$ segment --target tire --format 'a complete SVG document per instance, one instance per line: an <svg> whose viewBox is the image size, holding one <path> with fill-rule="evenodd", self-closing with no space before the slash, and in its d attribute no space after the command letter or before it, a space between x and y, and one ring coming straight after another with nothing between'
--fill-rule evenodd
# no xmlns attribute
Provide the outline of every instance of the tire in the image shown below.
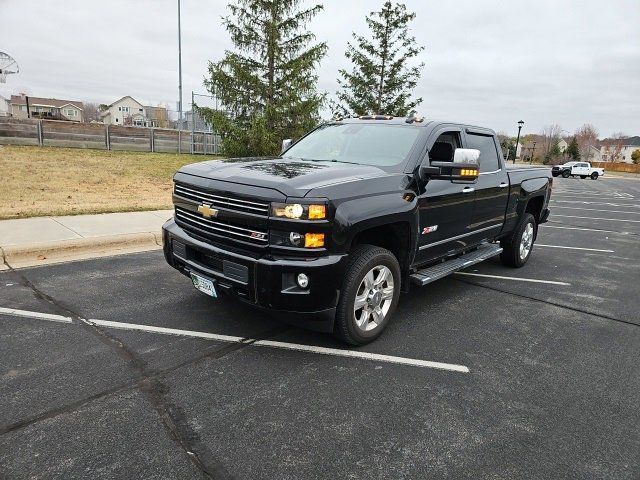
<svg viewBox="0 0 640 480"><path fill-rule="evenodd" d="M555 177L556 177L560 174L556 172L552 172L552 176Z"/></svg>
<svg viewBox="0 0 640 480"><path fill-rule="evenodd" d="M507 266L519 268L525 265L530 257L533 249L533 245L536 235L537 227L535 219L530 213L525 213L520 224L509 238L502 240L501 244L503 251L500 256L502 263Z"/></svg>
<svg viewBox="0 0 640 480"><path fill-rule="evenodd" d="M585 179L588 177L585 175L581 175L580 177L581 179Z"/></svg>
<svg viewBox="0 0 640 480"><path fill-rule="evenodd" d="M561 175L562 175L563 178L569 178L570 174L571 173L567 170L564 170Z"/></svg>
<svg viewBox="0 0 640 480"><path fill-rule="evenodd" d="M591 179L593 180L597 180L599 176L598 172L593 172L590 176Z"/></svg>
<svg viewBox="0 0 640 480"><path fill-rule="evenodd" d="M378 247L367 245L356 246L353 251L345 272L340 297L336 311L334 331L334 336L342 341L352 345L364 345L378 338L388 324L399 300L401 283L401 275L399 263L395 256L388 250ZM356 299L361 306L357 309Z"/></svg>

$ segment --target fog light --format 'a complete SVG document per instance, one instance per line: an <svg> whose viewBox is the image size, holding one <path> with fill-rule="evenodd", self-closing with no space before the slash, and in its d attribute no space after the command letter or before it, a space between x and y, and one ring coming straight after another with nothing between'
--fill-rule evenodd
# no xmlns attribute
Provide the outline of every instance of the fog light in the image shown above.
<svg viewBox="0 0 640 480"><path fill-rule="evenodd" d="M303 242L303 235L299 233L295 232L291 232L289 236L290 243L295 246L299 246L298 247L302 246Z"/></svg>
<svg viewBox="0 0 640 480"><path fill-rule="evenodd" d="M299 273L301 274L298 274L296 279L297 283L300 288L305 289L307 288L309 283L309 279L307 275L303 273Z"/></svg>
<svg viewBox="0 0 640 480"><path fill-rule="evenodd" d="M319 248L324 247L324 243L325 235L324 233L305 233L305 248Z"/></svg>

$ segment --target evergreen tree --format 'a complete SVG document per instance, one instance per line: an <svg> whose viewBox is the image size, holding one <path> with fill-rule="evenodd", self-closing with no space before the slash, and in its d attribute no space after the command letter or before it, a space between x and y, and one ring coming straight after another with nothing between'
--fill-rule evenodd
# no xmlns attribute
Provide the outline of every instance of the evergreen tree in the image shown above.
<svg viewBox="0 0 640 480"><path fill-rule="evenodd" d="M316 89L317 77L315 69L328 50L325 42L313 44L315 36L305 28L307 23L324 8L320 4L303 9L301 0L237 0L227 6L231 15L224 18L223 23L230 35L235 51L226 51L223 59L215 63L209 62L209 78L204 81L207 89L221 101L223 108L218 111L202 108L201 112L214 126L221 135L223 152L228 156L274 155L279 152L281 140L285 138L299 138L319 121L318 111L324 100L324 95L319 94Z"/></svg>
<svg viewBox="0 0 640 480"><path fill-rule="evenodd" d="M417 45L414 37L409 35L409 24L415 17L415 13L407 12L405 5L400 3L393 5L391 1L386 1L380 11L371 12L366 20L372 35L362 36L353 34L356 45L349 43L345 55L354 64L351 73L340 69L338 83L342 90L336 93L343 111L360 115L371 113L405 116L422 102L421 98L411 99L411 94L417 83L424 63L412 67L409 62L423 51L424 47Z"/></svg>
<svg viewBox="0 0 640 480"><path fill-rule="evenodd" d="M580 160L581 157L577 140L575 136L574 136L570 142L566 150L565 149L565 153L570 159L575 160Z"/></svg>

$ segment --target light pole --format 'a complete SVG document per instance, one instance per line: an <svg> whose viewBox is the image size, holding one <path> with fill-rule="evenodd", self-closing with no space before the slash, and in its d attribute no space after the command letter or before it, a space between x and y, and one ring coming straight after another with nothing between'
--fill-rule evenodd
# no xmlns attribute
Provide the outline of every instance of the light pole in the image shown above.
<svg viewBox="0 0 640 480"><path fill-rule="evenodd" d="M524 124L524 121L520 120L519 122L518 120L518 131L516 143L515 148L513 163L515 164L516 158L517 157L519 141L521 130Z"/></svg>
<svg viewBox="0 0 640 480"><path fill-rule="evenodd" d="M179 81L178 85L179 95L178 104L179 114L178 125L179 131L182 127L182 73L181 50L181 4L180 0L178 0L177 4L178 8L178 35L179 73Z"/></svg>

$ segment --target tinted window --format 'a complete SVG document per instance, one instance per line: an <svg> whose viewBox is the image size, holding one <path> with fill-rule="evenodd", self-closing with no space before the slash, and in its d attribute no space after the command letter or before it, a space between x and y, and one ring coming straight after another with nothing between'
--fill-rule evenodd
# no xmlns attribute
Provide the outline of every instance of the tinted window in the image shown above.
<svg viewBox="0 0 640 480"><path fill-rule="evenodd" d="M498 155L493 137L489 136L472 134L467 134L468 144L468 148L479 150L481 152L479 160L480 164L480 172L490 172L500 169L499 164Z"/></svg>

